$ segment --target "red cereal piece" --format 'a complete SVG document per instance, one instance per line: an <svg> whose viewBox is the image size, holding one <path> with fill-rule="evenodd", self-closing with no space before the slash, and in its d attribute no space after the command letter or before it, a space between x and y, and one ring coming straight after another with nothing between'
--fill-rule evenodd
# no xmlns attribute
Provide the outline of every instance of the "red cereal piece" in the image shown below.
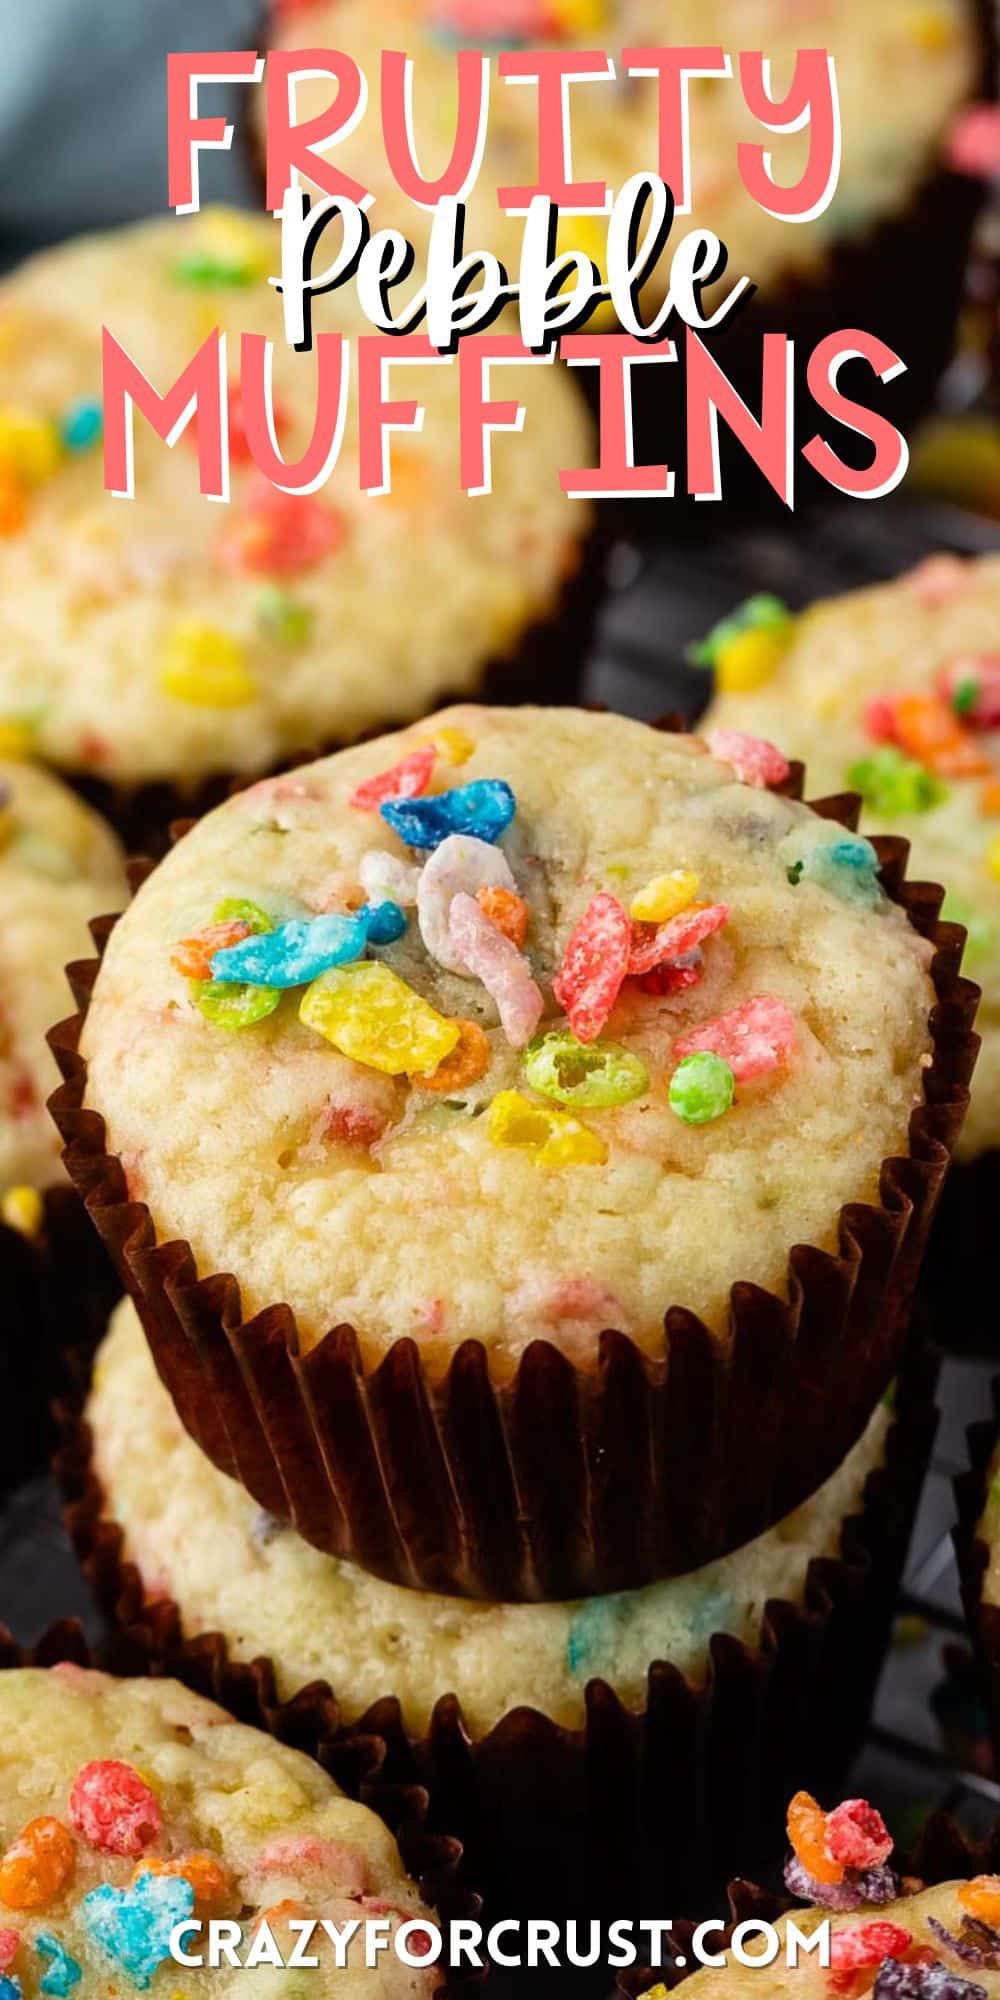
<svg viewBox="0 0 1000 2000"><path fill-rule="evenodd" d="M236 944L251 935L251 927L240 919L208 926L177 944L171 954L171 966L183 976L198 981L208 981L212 979L211 961L216 952Z"/></svg>
<svg viewBox="0 0 1000 2000"><path fill-rule="evenodd" d="M879 1812L865 1800L853 1799L842 1803L827 1816L826 1846L833 1858L848 1867L865 1870L882 1866L892 1852L893 1840Z"/></svg>
<svg viewBox="0 0 1000 2000"><path fill-rule="evenodd" d="M771 996L756 996L736 1009L690 1031L674 1043L673 1055L678 1062L697 1052L712 1052L729 1064L738 1083L745 1083L786 1065L794 1052L797 1031L794 1017L783 1001ZM875 1865L866 1858L856 1862L830 1845L836 1859L858 1866ZM837 1808L840 1815L847 1814L849 1807ZM831 1815L828 1825L832 1826L835 1815ZM850 1808L863 1802L849 1802Z"/></svg>
<svg viewBox="0 0 1000 2000"><path fill-rule="evenodd" d="M577 1040L585 1044L597 1039L612 1012L629 969L632 923L623 905L610 893L601 891L592 900L569 938L560 970L552 984L555 998L565 1011Z"/></svg>
<svg viewBox="0 0 1000 2000"><path fill-rule="evenodd" d="M688 965L664 964L655 968L649 973L639 977L636 982L642 991L658 997L671 997L696 987L704 976L704 967L699 955L698 962Z"/></svg>
<svg viewBox="0 0 1000 2000"><path fill-rule="evenodd" d="M357 810L376 812L385 801L412 798L426 794L433 774L437 753L435 744L427 744L409 754L393 767L361 783L350 796L349 804Z"/></svg>
<svg viewBox="0 0 1000 2000"><path fill-rule="evenodd" d="M6 1972L14 1962L21 1943L21 1936L18 1931L8 1928L0 1928L0 1971Z"/></svg>
<svg viewBox="0 0 1000 2000"><path fill-rule="evenodd" d="M730 906L698 904L690 907L679 915L658 926L639 923L632 925L628 971L632 976L643 976L664 963L673 963L685 957L727 924L730 914Z"/></svg>
<svg viewBox="0 0 1000 2000"><path fill-rule="evenodd" d="M895 714L892 700L882 695L872 698L865 706L863 716L865 731L873 741L883 744L891 744L895 742Z"/></svg>
<svg viewBox="0 0 1000 2000"><path fill-rule="evenodd" d="M856 1973L878 1967L885 1958L901 1959L912 1945L912 1932L899 1925L886 1921L876 1921L834 1932L831 1938L829 1988L836 1993L852 1993Z"/></svg>
<svg viewBox="0 0 1000 2000"><path fill-rule="evenodd" d="M346 532L343 516L312 496L287 494L265 484L248 495L241 510L218 543L216 553L222 565L239 574L287 575L312 567L342 546Z"/></svg>
<svg viewBox="0 0 1000 2000"><path fill-rule="evenodd" d="M937 690L946 701L958 708L965 723L971 727L991 730L1000 727L1000 653L958 656L944 666L937 677Z"/></svg>
<svg viewBox="0 0 1000 2000"><path fill-rule="evenodd" d="M162 1817L159 1804L151 1789L132 1766L116 1760L100 1760L85 1765L77 1774L69 1799L69 1817L75 1829L91 1846L103 1852L132 1856L142 1853L162 1831Z"/></svg>
<svg viewBox="0 0 1000 2000"><path fill-rule="evenodd" d="M323 1118L322 1135L324 1140L368 1151L383 1137L389 1122L388 1114L358 1106L338 1104L331 1102Z"/></svg>
<svg viewBox="0 0 1000 2000"><path fill-rule="evenodd" d="M707 733L705 741L710 753L720 761L730 764L742 782L758 788L764 788L781 783L789 776L790 766L780 751L768 741L740 731L717 729Z"/></svg>

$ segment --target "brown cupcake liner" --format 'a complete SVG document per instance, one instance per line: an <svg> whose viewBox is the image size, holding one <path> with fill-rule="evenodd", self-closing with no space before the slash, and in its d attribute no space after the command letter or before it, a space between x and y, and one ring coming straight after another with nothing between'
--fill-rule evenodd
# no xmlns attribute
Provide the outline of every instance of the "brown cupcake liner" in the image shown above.
<svg viewBox="0 0 1000 2000"><path fill-rule="evenodd" d="M147 1206L130 1199L122 1165L107 1149L103 1118L83 1106L87 1073L78 1045L99 962L68 969L81 1012L50 1036L65 1082L50 1104L67 1146L68 1168L141 1315L159 1371L190 1434L222 1470L238 1478L260 1504L319 1547L400 1584L503 1601L580 1597L620 1590L700 1567L775 1524L825 1481L855 1443L898 1365L925 1240L964 1111L978 1042L971 1029L978 992L958 971L964 932L937 922L942 890L905 880L905 843L877 840L885 888L933 945L932 1060L924 1075L925 1102L911 1116L908 1156L883 1163L878 1204L849 1203L840 1211L838 1255L803 1244L790 1250L787 1301L746 1282L732 1286L729 1336L716 1336L692 1312L672 1307L665 1316L665 1357L651 1358L620 1330L602 1334L596 1363L574 1365L549 1341L533 1341L507 1385L492 1383L485 1346L469 1339L458 1349L441 1381L431 1381L412 1338L398 1340L376 1368L365 1370L354 1329L338 1325L304 1355L290 1306L277 1304L244 1322L235 1277L199 1275L189 1244L159 1242ZM856 799L819 801L818 810L846 825L856 823ZM113 928L111 920L94 927L99 951ZM801 766L784 787L801 795Z"/></svg>
<svg viewBox="0 0 1000 2000"><path fill-rule="evenodd" d="M884 1462L866 1482L862 1507L843 1523L840 1557L813 1560L801 1602L770 1601L756 1646L719 1633L711 1640L708 1679L699 1686L668 1662L651 1664L643 1707L636 1712L599 1678L586 1688L586 1726L570 1731L531 1707L512 1710L483 1737L469 1731L456 1696L443 1692L424 1738L410 1736L390 1688L355 1727L385 1745L377 1784L425 1787L430 1799L429 1828L453 1833L465 1847L467 1883L486 1894L487 1916L639 1918L663 1910L709 1911L738 1865L764 1867L781 1849L787 1798L799 1785L834 1792L860 1744L888 1641L898 1584L936 1427L936 1357L923 1347L910 1355L898 1387ZM80 1413L87 1386L82 1379L73 1404L62 1411L63 1448L57 1461L71 1538L127 1663L174 1675L210 1693L225 1685L227 1705L320 1757L341 1732L337 1690L316 1682L282 1705L268 1658L236 1666L221 1635L186 1631L178 1604L158 1597L147 1602L140 1573L126 1557L122 1532L108 1514L92 1464L90 1435Z"/></svg>
<svg viewBox="0 0 1000 2000"><path fill-rule="evenodd" d="M551 705L574 702L579 693L605 585L608 536L599 525L580 544L577 563L552 613L529 627L509 652L486 663L479 683L468 689L442 693L433 703L434 710L456 701L481 701L492 705L530 702ZM231 794L276 773L333 753L363 739L421 720L419 715L389 713L382 721L352 737L334 738L288 754L269 770L237 774L223 769L189 785L158 780L131 787L87 773L63 771L64 780L113 825L129 851L160 858L169 848L171 823L200 817Z"/></svg>
<svg viewBox="0 0 1000 2000"><path fill-rule="evenodd" d="M419 1784L395 1784L384 1779L385 1746L377 1736L361 1729L345 1730L335 1724L324 1737L319 1761L346 1795L370 1805L396 1839L404 1867L442 1924L479 1916L480 1900L463 1885L461 1844L429 1827L428 1797ZM27 1667L49 1668L66 1662L128 1678L181 1678L191 1688L226 1708L237 1720L272 1734L293 1747L313 1750L314 1739L303 1743L292 1703L283 1712L270 1701L267 1671L230 1665L206 1646L199 1658L197 1647L192 1648L188 1672L178 1673L173 1664L159 1662L121 1633L112 1633L103 1645L91 1646L77 1619L54 1623L31 1648L20 1645L5 1626L0 1625L0 1672ZM434 2000L473 2000L485 1976L464 1967L461 1973L445 1971Z"/></svg>
<svg viewBox="0 0 1000 2000"><path fill-rule="evenodd" d="M112 1264L91 1225L79 1196L71 1187L56 1187L45 1192L43 1223L37 1236L30 1239L0 1222L0 1499L45 1464L54 1446L50 1406L58 1376L59 1356L69 1327L75 1339L98 1336L121 1289Z"/></svg>

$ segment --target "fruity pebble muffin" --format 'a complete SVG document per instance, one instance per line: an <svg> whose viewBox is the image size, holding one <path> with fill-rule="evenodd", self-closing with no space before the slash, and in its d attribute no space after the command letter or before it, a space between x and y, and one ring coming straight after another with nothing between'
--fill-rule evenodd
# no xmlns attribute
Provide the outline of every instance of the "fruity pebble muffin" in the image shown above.
<svg viewBox="0 0 1000 2000"><path fill-rule="evenodd" d="M428 410L422 434L392 441L393 494L373 499L358 484L357 399L352 381L342 453L327 483L309 498L282 494L251 463L236 381L230 389L231 504L202 501L192 433L168 450L141 416L135 421L135 500L117 500L103 490L100 395L102 322L162 393L172 385L216 326L227 335L230 372L238 375L242 331L273 339L276 422L284 456L293 463L309 444L315 420L315 356L297 354L284 343L280 301L266 279L279 257L279 231L269 218L213 210L72 242L29 262L0 285L0 583L6 608L0 654L0 726L43 759L75 775L103 781L113 803L154 782L188 795L215 773L256 774L286 759L420 713L448 694L479 689L490 663L518 654L530 631L555 618L578 571L591 515L560 492L559 469L590 463L590 422L571 382L532 367L511 370L509 390L528 406L523 436L496 442L492 495L467 499L460 486L457 368L428 366L406 387ZM317 308L318 329L357 335L373 330L344 294ZM557 677L570 636L551 631L537 672Z"/></svg>
<svg viewBox="0 0 1000 2000"><path fill-rule="evenodd" d="M58 1073L45 1041L47 1030L68 1011L64 965L90 952L89 920L98 913L120 909L128 896L123 856L110 829L56 780L28 764L0 760L0 1354L0 1407L3 1417L0 1489L14 1483L41 1459L46 1449L46 1409L53 1390L50 1367L53 1332L70 1303L78 1324L90 1314L96 1334L115 1295L112 1273L64 1176L58 1135L45 1106Z"/></svg>
<svg viewBox="0 0 1000 2000"><path fill-rule="evenodd" d="M247 1975L241 1968L194 1970L170 1959L170 1938L175 1925L234 1918L242 1928L244 1952L265 1915L284 1954L294 1948L291 1920L315 1915L342 1924L386 1913L394 1929L428 1915L386 1829L370 1810L348 1800L315 1761L234 1721L223 1709L169 1680L122 1681L68 1664L47 1669L13 1669L0 1676L2 1839L0 1866L0 1947L4 2000L103 1992L236 1992ZM361 1933L338 1971L330 1947L320 1947L320 1968L307 1974L316 1992L430 1999L442 1981L430 1968L409 1969L391 1953L367 1971ZM287 1991L285 1973L258 1969L250 1982L269 1992ZM207 1939L189 1933L186 1950L207 1949Z"/></svg>
<svg viewBox="0 0 1000 2000"><path fill-rule="evenodd" d="M882 1659L895 1584L933 1427L929 1385L907 1383L890 1410L882 1405L834 1476L793 1515L742 1549L694 1574L614 1597L541 1604L471 1602L398 1587L314 1549L216 1469L187 1436L156 1373L133 1306L122 1304L96 1360L84 1431L60 1459L76 1546L108 1613L135 1638L139 1627L153 1634L155 1665L185 1675L205 1653L205 1633L220 1635L231 1667L266 1659L277 1702L291 1703L302 1727L306 1689L321 1680L333 1689L343 1722L373 1727L389 1696L435 1800L437 1823L457 1829L495 1877L519 1873L523 1835L508 1855L490 1830L508 1824L510 1802L526 1783L548 1826L562 1812L552 1849L576 1857L581 1881L609 1832L619 1844L632 1836L595 1775L604 1749L589 1684L601 1680L625 1729L637 1729L648 1764L673 1773L667 1792L654 1785L655 1818L675 1828L686 1820L688 1795L710 1786L711 1742L725 1737L735 1660L746 1766L727 1758L727 1825L759 1825L758 1854L773 1831L769 1804L816 1763L815 1713L825 1684L837 1685L837 1729L823 1733L823 1754L842 1777ZM635 1876L658 1908L663 1833L645 1841ZM463 1797L447 1747L452 1728L469 1732L476 1766ZM791 1660L798 1680L795 1703L773 1698ZM700 1707L699 1756L690 1758L688 1705ZM680 1879L693 1895L692 1871L704 1861L693 1840ZM589 1807L579 1804L583 1758L590 1768ZM668 1677L677 1689L677 1705L657 1701ZM810 1632L807 1667L796 1642L806 1627ZM559 1783L552 1783L553 1754L566 1763ZM126 1564L142 1578L138 1604Z"/></svg>
<svg viewBox="0 0 1000 2000"><path fill-rule="evenodd" d="M743 1952L763 1964L742 1964L727 1954L725 1967L708 1967L683 1980L685 1992L702 2000L726 2000L760 1990L765 1965L767 1993L816 2000L838 1993L865 2000L985 2000L1000 1993L1000 1876L988 1874L932 1883L899 1875L890 1864L893 1840L879 1812L865 1799L847 1799L828 1813L802 1791L791 1802L787 1819L793 1848L784 1874L790 1891L812 1905L777 1918L767 1910L767 1899L746 1882L732 1884L733 1915L752 1926L743 1940ZM955 1827L939 1816L928 1827L927 1844L961 1859L966 1849ZM629 1974L618 1989L632 2000L666 2000L666 1986ZM818 1943L812 1953L787 1938L790 1925L807 1942L823 1925L830 1925L826 1965L821 1963ZM760 1921L773 1921L779 1950L759 1930ZM722 1955L717 1935L703 1941L712 1956ZM791 1950L797 1963L784 1963Z"/></svg>
<svg viewBox="0 0 1000 2000"><path fill-rule="evenodd" d="M695 79L690 93L693 211L677 228L711 228L729 248L733 265L767 293L787 279L821 271L839 240L868 236L880 222L910 208L937 163L950 122L977 82L981 45L971 0L882 0L875 19L862 0L831 0L813 9L776 0L676 0L667 9L660 0L392 0L374 10L362 0L316 0L316 4L274 8L269 47L346 49L370 79L370 110L337 151L338 162L374 193L373 226L394 226L422 242L432 218L400 194L389 172L377 115L377 85L382 49L406 50L416 61L413 122L417 157L428 179L444 171L454 142L455 50L461 47L576 47L608 50L619 74L614 85L579 85L572 93L572 178L604 183L617 193L636 173L656 170L658 155L658 86L654 78L626 78L620 52L626 47L719 45L726 51L764 49L772 61L778 97L787 90L797 50L820 45L835 56L843 126L842 167L838 192L823 217L795 228L767 214L744 192L736 152L741 142L760 143L762 129L747 112L738 83L722 78ZM485 157L478 182L468 199L467 242L490 248L517 269L524 217L507 216L496 201L499 186L533 185L538 171L537 91L493 80ZM604 262L606 223L602 217L565 217L562 240ZM795 185L807 159L807 139L796 133L777 140L775 173L784 185ZM336 87L330 79L310 77L297 86L298 121L303 124L329 108ZM669 263L660 265L659 290L665 291ZM898 87L887 97L884 78L891 73ZM263 138L264 89L257 96Z"/></svg>
<svg viewBox="0 0 1000 2000"><path fill-rule="evenodd" d="M494 1459L473 1451L473 1397L526 1410L525 1367L553 1369L541 1402L599 1383L602 1329L616 1327L636 1395L668 1355L699 1352L713 1370L731 1335L761 1347L756 1383L777 1426L798 1370L815 1371L812 1343L794 1340L809 1290L831 1347L809 1395L826 1408L814 1458L794 1469L748 1471L737 1507L765 1480L770 1496L738 1541L797 1505L856 1440L892 1370L915 1258L964 1096L965 1032L941 1046L929 941L883 888L872 846L766 786L789 776L770 744L718 734L712 747L620 718L576 711L463 707L244 792L201 821L150 876L109 939L79 1043L87 1074L82 1125L60 1099L73 1170L94 1189L103 1148L110 1182L90 1199L139 1298L166 1377L202 1444L280 1514L297 1485L296 1524L334 1554L347 1550L343 1488L308 1519L299 1512L323 1467L302 1429L311 1424L335 1457L345 1444L325 1335L350 1326L332 1346L374 1370L408 1340L428 1397L440 1396L441 1425L396 1428L390 1382L409 1396L402 1368L383 1371L393 1450L469 1458L455 1479L466 1503ZM158 1242L186 1245L198 1277L231 1271L246 1318L293 1336L300 1362L259 1385L254 1448L242 1455L235 1372L209 1359L211 1307L185 1339L178 1271L116 1239L121 1198L143 1204ZM697 1510L708 1548L641 1557L650 1577L724 1552L730 1530ZM908 1151L924 1161L900 1203L882 1165ZM747 1347L747 1380L732 1353L726 1363L743 1435L753 1378ZM672 1389L695 1424L698 1392L679 1366ZM545 1562L544 1506L533 1526L526 1487L518 1505ZM831 1358L850 1323L853 1360L843 1383ZM263 1472L262 1431L280 1460L279 1491ZM213 1291L218 1333L238 1308ZM197 1356L216 1378L210 1397L197 1389ZM685 1448L661 1438L678 1473Z"/></svg>
<svg viewBox="0 0 1000 2000"><path fill-rule="evenodd" d="M988 1304L995 1280L995 1219L1000 1207L1000 555L971 560L941 555L894 582L820 603L795 619L773 598L753 599L709 635L698 657L716 670L716 695L706 725L761 731L808 765L811 784L834 793L849 789L862 793L866 828L897 835L911 844L910 872L946 885L944 913L968 929L965 965L984 993L977 1026L983 1043L957 1158L977 1171L957 1173L949 1186L927 1273L927 1295L949 1336L994 1343Z"/></svg>

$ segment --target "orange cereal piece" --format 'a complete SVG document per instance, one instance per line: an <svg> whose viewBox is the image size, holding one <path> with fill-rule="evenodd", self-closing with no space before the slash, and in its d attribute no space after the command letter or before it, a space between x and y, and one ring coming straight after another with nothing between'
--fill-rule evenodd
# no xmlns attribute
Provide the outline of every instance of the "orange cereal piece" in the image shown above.
<svg viewBox="0 0 1000 2000"><path fill-rule="evenodd" d="M895 736L900 747L938 776L967 777L989 774L993 767L990 758L980 750L947 703L937 696L930 694L903 695L894 706Z"/></svg>
<svg viewBox="0 0 1000 2000"><path fill-rule="evenodd" d="M0 536L14 536L22 531L27 517L27 502L24 487L13 475L0 470Z"/></svg>
<svg viewBox="0 0 1000 2000"><path fill-rule="evenodd" d="M40 1909L51 1903L60 1893L72 1874L75 1865L76 1847L72 1833L59 1819L44 1815L29 1822L6 1851L0 1864L0 1900L10 1908L19 1910Z"/></svg>
<svg viewBox="0 0 1000 2000"><path fill-rule="evenodd" d="M224 1905L229 1895L231 1886L228 1871L215 1855L205 1852L196 1852L172 1858L150 1857L139 1860L133 1873L133 1882L146 1873L185 1879L189 1882L194 1892L197 1905L202 1909Z"/></svg>
<svg viewBox="0 0 1000 2000"><path fill-rule="evenodd" d="M826 1885L834 1885L844 1881L844 1867L830 1857L826 1847L827 1816L814 1798L802 1790L791 1800L787 1817L787 1830L789 1839L798 1861L813 1881Z"/></svg>
<svg viewBox="0 0 1000 2000"><path fill-rule="evenodd" d="M238 943L252 934L250 925L240 919L209 926L177 944L171 955L171 966L185 978L206 982L212 979L211 961L215 953Z"/></svg>
<svg viewBox="0 0 1000 2000"><path fill-rule="evenodd" d="M431 1075L415 1075L413 1081L425 1090L444 1095L460 1090L477 1081L485 1074L491 1059L491 1047L487 1035L477 1023L467 1020L457 1020L452 1024L459 1029L459 1043Z"/></svg>
<svg viewBox="0 0 1000 2000"><path fill-rule="evenodd" d="M528 926L529 913L527 905L522 898L512 891L501 886L479 888L476 899L484 913L502 934L520 950L524 944Z"/></svg>
<svg viewBox="0 0 1000 2000"><path fill-rule="evenodd" d="M991 817L1000 816L1000 780L994 779L984 784L979 796L979 811L984 816Z"/></svg>
<svg viewBox="0 0 1000 2000"><path fill-rule="evenodd" d="M959 1904L972 1916L993 1928L1000 1926L1000 1876L982 1875L972 1879L960 1887L957 1892Z"/></svg>
<svg viewBox="0 0 1000 2000"><path fill-rule="evenodd" d="M304 1904L293 1899L285 1899L261 1912L254 1927L255 1936L266 1921L271 1929L294 1920L301 1921L308 1920L309 1913Z"/></svg>

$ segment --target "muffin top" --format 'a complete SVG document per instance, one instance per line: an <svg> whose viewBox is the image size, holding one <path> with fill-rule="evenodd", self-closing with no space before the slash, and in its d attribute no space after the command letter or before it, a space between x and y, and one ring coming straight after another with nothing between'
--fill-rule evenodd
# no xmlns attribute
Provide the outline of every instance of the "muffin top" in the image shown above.
<svg viewBox="0 0 1000 2000"><path fill-rule="evenodd" d="M231 1719L221 1708L169 1680L124 1681L66 1664L49 1670L15 1670L0 1675L0 1807L3 1853L0 1862L0 1960L6 1995L126 1993L236 1993L247 1974L234 1968L193 1971L169 1959L169 1937L176 1923L231 1917L241 1922L247 1949L258 1921L267 1914L280 1947L290 1953L292 1917L323 1916L338 1924L384 1913L403 1921L427 1914L386 1829L370 1810L348 1800L315 1761ZM368 1972L352 1945L347 1969L334 1970L332 1948L320 1948L321 1968L306 1975L317 1994L430 1997L438 1981L429 1970L408 1970L391 1955ZM259 1968L251 1979L255 1992L288 1992L287 1975ZM208 1947L195 1937L188 1951Z"/></svg>
<svg viewBox="0 0 1000 2000"><path fill-rule="evenodd" d="M590 510L561 494L559 471L592 462L591 424L574 382L546 367L505 368L503 392L527 405L524 434L493 441L494 493L467 498L460 486L457 363L406 369L405 393L426 405L424 432L391 439L392 494L370 498L359 485L356 383L352 373L343 448L328 482L309 498L282 495L258 473L249 458L237 387L243 330L273 339L277 432L287 461L300 459L314 431L316 356L293 352L283 340L280 300L266 278L280 262L280 233L271 219L211 210L73 242L37 257L0 285L0 584L5 610L0 666L0 723L53 763L127 785L160 778L184 786L218 770L257 773L292 753L314 750L415 714L478 685L486 664L511 650L528 626L550 615L578 561ZM216 326L227 335L230 396L231 501L221 506L200 497L193 431L168 450L141 416L135 422L135 499L117 500L103 489L100 395L102 322L162 393L172 385ZM353 371L358 335L373 332L349 297L339 294L316 302L316 329L349 334Z"/></svg>
<svg viewBox="0 0 1000 2000"><path fill-rule="evenodd" d="M938 556L895 582L820 603L798 618L782 618L774 599L754 599L709 636L701 657L715 664L719 691L704 725L756 730L773 738L789 756L806 760L812 792L854 790L863 794L867 828L904 837L912 846L909 874L943 883L948 891L943 913L969 929L965 966L984 992L977 1026L983 1043L959 1155L968 1157L1000 1144L1000 555L970 561Z"/></svg>
<svg viewBox="0 0 1000 2000"><path fill-rule="evenodd" d="M441 1695L457 1695L468 1727L483 1735L515 1707L532 1706L566 1728L584 1727L586 1685L601 1677L637 1710L646 1708L650 1662L664 1659L695 1681L705 1678L712 1635L724 1631L752 1646L759 1643L765 1605L776 1598L801 1603L809 1564L815 1557L839 1557L844 1519L861 1511L866 1478L883 1461L890 1414L882 1405L835 1475L796 1512L748 1545L701 1570L635 1591L581 1601L517 1604L457 1599L388 1583L313 1547L254 1504L242 1487L215 1468L186 1434L155 1368L133 1304L120 1305L97 1362L87 1413L107 1514L124 1533L126 1558L140 1568L149 1601L165 1596L178 1603L186 1632L221 1631L237 1660L269 1655L283 1701L317 1678L332 1684L344 1720L355 1721L387 1693L399 1699L406 1729L423 1736Z"/></svg>
<svg viewBox="0 0 1000 2000"><path fill-rule="evenodd" d="M666 1307L683 1304L721 1330L735 1279L783 1289L790 1247L804 1241L835 1249L842 1203L877 1199L881 1162L903 1150L929 1056L930 947L881 891L870 846L762 785L788 769L768 744L719 738L746 778L700 743L607 714L468 706L249 789L198 823L147 881L111 939L83 1033L88 1103L106 1118L108 1148L123 1159L130 1195L148 1204L160 1239L188 1239L201 1273L234 1272L248 1313L287 1300L306 1348L342 1321L355 1325L368 1360L413 1334L433 1368L470 1335L486 1342L501 1371L538 1335L589 1358L601 1329L612 1324L659 1353Z"/></svg>
<svg viewBox="0 0 1000 2000"><path fill-rule="evenodd" d="M982 1877L975 1883L953 1882L901 1896L887 1904L838 1916L823 1907L796 1911L775 1926L782 1940L789 1920L807 1937L822 1923L830 1920L832 1933L832 1968L823 1970L816 1959L805 1958L793 1968L783 1964L783 1952L766 1970L729 1962L725 1969L702 1969L683 1988L696 2000L750 2000L766 1988L768 1996L793 1996L795 2000L827 2000L838 1989L849 1993L850 1999L901 2000L981 2000L1000 1994L1000 1934L992 1926L1000 1916L1000 1881ZM968 1928L974 1911L992 1906L991 1944L970 1942ZM654 1983L642 2000L665 2000L665 1988ZM757 1952L762 1946L748 1938L747 1954ZM834 1982L838 1965L845 1981L839 1989ZM708 1949L715 1950L715 1940L708 1939Z"/></svg>
<svg viewBox="0 0 1000 2000"><path fill-rule="evenodd" d="M905 206L934 164L954 113L976 84L978 61L974 10L970 0L881 0L874 10L862 0L826 0L819 9L775 0L646 0L385 0L377 9L362 0L320 0L307 8L274 9L268 45L276 48L329 47L350 51L370 78L369 111L337 152L338 163L373 191L372 228L397 226L417 245L425 242L432 217L400 195L388 171L379 124L377 83L382 48L405 49L416 61L413 120L421 169L430 179L445 170L454 140L455 48L571 45L608 50L617 65L615 84L577 85L572 91L572 162L574 179L604 181L616 193L636 172L655 172L658 160L658 89L654 79L626 78L620 57L623 47L719 45L728 52L761 49L771 58L775 97L783 97L791 82L795 54L803 45L827 47L836 58L843 133L842 169L835 201L818 220L794 226L769 217L746 193L739 178L737 146L766 137L746 109L737 80L694 79L689 98L694 212L677 220L674 240L691 227L711 228L730 249L731 270L768 289L785 276L820 268L835 240L861 235ZM523 218L505 216L496 199L499 186L532 185L537 177L537 92L492 79L490 121L482 173L468 200L467 243L496 251L517 275ZM560 246L579 248L604 266L606 219L565 217ZM775 176L787 186L802 177L809 138L795 133L774 139ZM298 84L299 121L319 115L334 99L333 81L313 78ZM670 259L663 259L650 289L665 293ZM257 118L263 139L265 93L257 91Z"/></svg>
<svg viewBox="0 0 1000 2000"><path fill-rule="evenodd" d="M92 945L88 924L93 917L123 907L128 895L123 856L109 828L56 780L25 762L0 762L0 1197L15 1189L42 1189L63 1178L59 1136L45 1108L59 1076L45 1041L46 1031L71 1010L64 969L69 961L89 955Z"/></svg>

